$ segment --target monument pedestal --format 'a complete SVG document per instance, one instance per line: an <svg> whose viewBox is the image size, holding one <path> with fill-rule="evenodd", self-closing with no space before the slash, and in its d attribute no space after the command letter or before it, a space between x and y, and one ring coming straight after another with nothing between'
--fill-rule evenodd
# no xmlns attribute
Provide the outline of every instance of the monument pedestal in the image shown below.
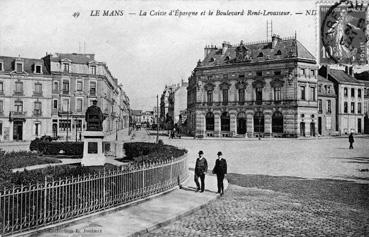
<svg viewBox="0 0 369 237"><path fill-rule="evenodd" d="M101 131L87 131L83 132L84 141L83 156L81 163L82 166L103 166L105 163L105 156L103 152L102 142L104 137L104 133Z"/></svg>

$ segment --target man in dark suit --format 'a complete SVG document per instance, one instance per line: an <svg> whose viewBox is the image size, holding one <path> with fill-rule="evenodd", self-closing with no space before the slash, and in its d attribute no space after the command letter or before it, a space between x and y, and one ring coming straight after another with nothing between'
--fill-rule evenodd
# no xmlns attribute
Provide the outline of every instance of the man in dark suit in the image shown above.
<svg viewBox="0 0 369 237"><path fill-rule="evenodd" d="M217 175L217 179L218 193L220 193L222 196L224 193L224 186L223 182L224 178L227 173L227 163L225 159L223 158L222 157L222 152L219 151L217 154L218 158L215 163L215 166L213 170L213 173Z"/></svg>
<svg viewBox="0 0 369 237"><path fill-rule="evenodd" d="M205 188L205 173L207 172L208 168L208 166L207 161L203 155L204 154L203 151L200 150L198 154L199 154L199 158L197 158L195 168L195 173L194 180L196 184L197 188L196 192L197 192L201 189L200 193L201 192L204 192ZM201 184L201 188L198 179L200 178Z"/></svg>

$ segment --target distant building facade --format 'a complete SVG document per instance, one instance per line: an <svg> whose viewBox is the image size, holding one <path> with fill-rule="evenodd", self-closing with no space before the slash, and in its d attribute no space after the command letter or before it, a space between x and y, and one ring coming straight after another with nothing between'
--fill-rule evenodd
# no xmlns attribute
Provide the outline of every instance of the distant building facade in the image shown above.
<svg viewBox="0 0 369 237"><path fill-rule="evenodd" d="M98 100L98 106L102 109L105 119L103 125L104 132L109 133L128 125L129 98L113 76L105 63L95 61L94 54L65 54L57 53L47 55L41 59L35 59L16 57L0 57L0 139L5 141L20 140L30 140L43 135L48 135L67 140L79 139L82 131L86 129L85 112L88 106L92 105L93 100Z"/></svg>
<svg viewBox="0 0 369 237"><path fill-rule="evenodd" d="M317 129L318 134L323 136L332 135L336 135L336 106L337 96L334 83L327 79L319 75L318 76L318 117L317 121L318 131Z"/></svg>
<svg viewBox="0 0 369 237"><path fill-rule="evenodd" d="M312 54L294 37L283 39L274 34L272 41L257 43L241 43L237 46L224 42L221 47L209 46L205 47L204 59L198 63L189 79L189 84L187 90L187 128L192 135L201 136L284 136L288 137L307 136L315 136L317 132L317 73L318 67Z"/></svg>
<svg viewBox="0 0 369 237"><path fill-rule="evenodd" d="M359 134L364 132L364 109L365 99L364 94L365 84L361 81L353 77L352 73L352 69L346 67L346 71L335 69L328 68L323 66L319 71L319 74L323 77L334 83L335 93L337 94L336 111L336 130L340 134L359 133Z"/></svg>
<svg viewBox="0 0 369 237"><path fill-rule="evenodd" d="M38 59L15 57L10 57L0 56L0 141L31 140L39 136L51 134L51 111L50 102L52 97L51 90L51 86L52 80L48 70L43 60Z"/></svg>

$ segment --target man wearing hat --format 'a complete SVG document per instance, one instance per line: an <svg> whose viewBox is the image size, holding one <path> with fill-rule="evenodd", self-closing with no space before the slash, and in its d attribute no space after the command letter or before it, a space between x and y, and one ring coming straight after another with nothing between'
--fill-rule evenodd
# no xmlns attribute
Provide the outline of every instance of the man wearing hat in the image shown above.
<svg viewBox="0 0 369 237"><path fill-rule="evenodd" d="M220 193L222 196L224 193L224 187L223 182L224 178L227 173L227 163L225 159L223 158L222 157L222 153L220 150L217 154L218 158L215 163L215 166L212 172L217 175L217 179L218 193Z"/></svg>
<svg viewBox="0 0 369 237"><path fill-rule="evenodd" d="M208 165L206 160L204 156L203 158L203 151L200 150L198 154L199 154L199 156L196 161L195 169L195 173L194 180L196 184L197 188L196 192L198 192L200 189L200 185L198 180L200 177L201 185L201 191L199 192L204 192L205 188L205 173L206 173L208 169Z"/></svg>

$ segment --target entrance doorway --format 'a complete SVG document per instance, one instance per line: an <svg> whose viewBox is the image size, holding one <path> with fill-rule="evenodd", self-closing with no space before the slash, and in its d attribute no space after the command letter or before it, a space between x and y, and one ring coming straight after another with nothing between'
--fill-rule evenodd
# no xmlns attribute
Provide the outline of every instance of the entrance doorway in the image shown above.
<svg viewBox="0 0 369 237"><path fill-rule="evenodd" d="M275 133L283 133L283 116L281 112L277 111L272 115L272 132Z"/></svg>
<svg viewBox="0 0 369 237"><path fill-rule="evenodd" d="M237 134L246 134L247 129L246 124L246 114L243 112L242 112L238 114L237 119Z"/></svg>
<svg viewBox="0 0 369 237"><path fill-rule="evenodd" d="M316 123L312 122L310 124L310 136L315 136L315 124Z"/></svg>
<svg viewBox="0 0 369 237"><path fill-rule="evenodd" d="M300 136L305 136L305 124L306 123L302 122L300 124Z"/></svg>
<svg viewBox="0 0 369 237"><path fill-rule="evenodd" d="M362 129L361 122L362 122L361 118L358 118L358 133L362 133Z"/></svg>
<svg viewBox="0 0 369 237"><path fill-rule="evenodd" d="M320 117L318 117L318 134L321 135L322 135L322 118Z"/></svg>
<svg viewBox="0 0 369 237"><path fill-rule="evenodd" d="M18 140L23 140L23 121L14 121L13 124L13 140L20 141Z"/></svg>

